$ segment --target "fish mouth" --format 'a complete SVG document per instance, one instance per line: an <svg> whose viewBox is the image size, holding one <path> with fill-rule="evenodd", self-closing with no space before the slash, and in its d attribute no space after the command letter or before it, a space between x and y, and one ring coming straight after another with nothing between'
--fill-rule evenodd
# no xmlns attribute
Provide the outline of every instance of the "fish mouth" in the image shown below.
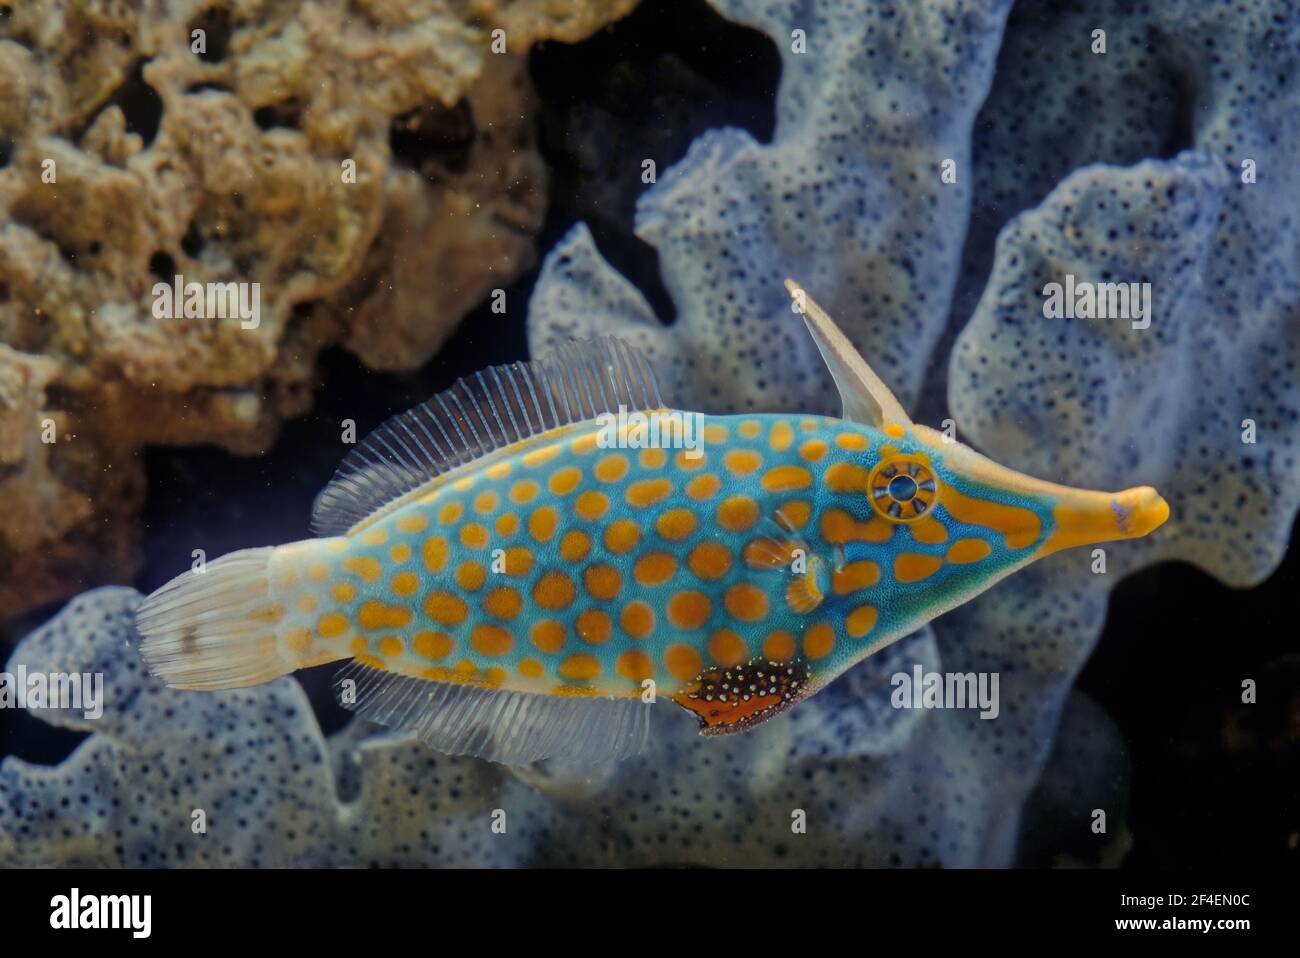
<svg viewBox="0 0 1300 958"><path fill-rule="evenodd" d="M1120 534L1115 538L1132 538L1144 536L1165 523L1170 513L1169 505L1150 485L1127 489L1111 495L1112 509L1116 518L1116 525Z"/></svg>
<svg viewBox="0 0 1300 958"><path fill-rule="evenodd" d="M1142 537L1159 527L1168 519L1170 512L1168 504L1151 486L1139 486L1112 493L1108 493L1061 487L1054 511L1055 528L1043 546L1043 555L1067 548Z"/></svg>

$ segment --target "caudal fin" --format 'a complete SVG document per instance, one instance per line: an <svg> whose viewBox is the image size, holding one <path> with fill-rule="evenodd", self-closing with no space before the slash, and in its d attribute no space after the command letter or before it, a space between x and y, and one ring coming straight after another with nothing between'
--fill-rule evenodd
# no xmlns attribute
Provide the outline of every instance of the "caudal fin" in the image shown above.
<svg viewBox="0 0 1300 958"><path fill-rule="evenodd" d="M274 546L237 551L212 561L201 571L188 571L167 583L144 600L136 614L137 629L142 638L140 651L150 671L173 688L208 690L245 687L265 682L295 670L299 665L277 639L277 624L283 614L271 592L269 568Z"/></svg>

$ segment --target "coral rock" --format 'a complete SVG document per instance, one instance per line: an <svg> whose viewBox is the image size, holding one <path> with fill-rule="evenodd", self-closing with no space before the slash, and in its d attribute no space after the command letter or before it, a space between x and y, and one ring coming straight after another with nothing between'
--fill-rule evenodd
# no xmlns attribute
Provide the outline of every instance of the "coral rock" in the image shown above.
<svg viewBox="0 0 1300 958"><path fill-rule="evenodd" d="M43 360L49 400L78 439L80 453L61 457L60 481L79 489L81 506L20 530L12 520L0 527L0 590L6 615L69 593L86 579L130 575L143 483L137 448L151 444L216 444L247 455L265 449L282 421L308 409L318 352L337 342L377 369L413 369L435 352L465 312L530 266L545 204L545 175L533 138L531 89L523 63L528 44L552 36L574 41L630 10L634 1L473 3L461 11L437 0L265 4L241 0L73 4L36 0L4 8L0 36L0 341ZM258 284L260 313L256 327L228 317L157 317L155 285L176 277L203 284ZM29 483L6 490L20 512L46 508L49 494ZM87 523L120 540L108 564L87 545ZM18 592L13 577L19 567L43 585ZM504 28L508 51L492 51L492 32Z"/></svg>

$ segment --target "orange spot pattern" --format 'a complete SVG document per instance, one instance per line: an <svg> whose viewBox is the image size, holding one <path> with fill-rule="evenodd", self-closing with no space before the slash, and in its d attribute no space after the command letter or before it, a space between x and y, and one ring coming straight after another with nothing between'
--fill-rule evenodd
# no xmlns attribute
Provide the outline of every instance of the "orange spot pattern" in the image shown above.
<svg viewBox="0 0 1300 958"><path fill-rule="evenodd" d="M408 509L352 540L387 548L377 557L351 554L334 561L353 579L332 582L329 564L301 566L307 580L323 583L336 601L350 603L376 591L408 602L392 606L374 598L281 634L289 651L307 656L314 637L331 638L366 631L380 634L358 642L357 655L392 659L402 655L448 665L461 642L461 661L429 671L483 684L509 682L507 672L532 680L554 676L568 684L547 689L557 694L583 694L600 677L638 682L662 673L685 683L709 667L737 668L758 655L772 662L819 661L835 654L837 642L866 639L880 620L877 606L852 597L868 592L883 576L877 562L856 560L828 568L829 553L807 556L823 564L816 590L850 598L842 620L813 620L814 602L793 609L804 621L794 629L772 628L792 614L782 601L771 624L761 627L785 593L786 579L766 581L765 573L782 574L810 523L829 544L889 543L897 527L871 513L867 499L869 468L876 455L846 457L871 447L865 435L849 430L801 437L826 425L812 419L775 420L766 430L756 419L733 425L736 436L756 445L730 449L727 427L706 425L704 456L646 448L630 454L598 449L594 437L581 437L524 454L525 468L545 468L528 476L501 462L479 474L501 483L419 510ZM888 571L898 583L922 583L945 565L976 563L993 552L981 537L950 541L941 515L921 517L902 534L910 542L947 549L939 555L900 547ZM954 518L1000 532L1011 547L1032 543L1041 532L1036 514L963 495L944 486L942 504ZM815 515L812 501L823 491L863 499L846 508L831 503ZM450 578L460 592L422 585L421 573ZM692 634L661 648L650 641L660 629ZM498 659L527 649L534 654L489 667L464 655ZM316 613L315 596L286 599L306 615ZM586 457L579 466L547 464L569 450ZM418 610L437 627L404 633ZM491 581L501 572L517 580L518 589ZM414 536L409 544L388 541L395 530ZM414 572L400 567L412 558L412 545L419 554ZM466 490L476 482L470 475L450 487ZM531 608L556 617L533 620L525 613ZM565 500L537 503L544 491ZM492 549L472 560L465 552ZM785 492L809 498L771 498ZM434 491L421 502L445 498ZM667 470L649 479L644 470ZM637 597L646 588L665 591Z"/></svg>
<svg viewBox="0 0 1300 958"><path fill-rule="evenodd" d="M650 635L655 625L655 613L645 601L635 600L623 608L620 618L620 624L623 630L634 639L643 639Z"/></svg>
<svg viewBox="0 0 1300 958"><path fill-rule="evenodd" d="M653 663L649 655L640 650L630 650L621 653L616 662L616 670L618 674L631 681L638 683L654 677L654 670Z"/></svg>
<svg viewBox="0 0 1300 958"><path fill-rule="evenodd" d="M885 543L894 535L895 526L875 514L865 522L860 522L847 512L839 507L832 507L823 511L820 523L822 536L831 544L842 544L854 541L863 541L873 543Z"/></svg>
<svg viewBox="0 0 1300 958"><path fill-rule="evenodd" d="M672 493L673 487L669 480L660 478L635 482L628 487L625 497L628 504L637 508L645 508L663 501Z"/></svg>
<svg viewBox="0 0 1300 958"><path fill-rule="evenodd" d="M610 639L613 631L612 621L607 613L598 609L588 609L579 614L575 623L576 632L582 641L590 645L602 645Z"/></svg>
<svg viewBox="0 0 1300 958"><path fill-rule="evenodd" d="M710 637L708 646L710 654L716 664L723 667L738 665L749 658L749 653L744 639L735 631L728 629L719 629Z"/></svg>
<svg viewBox="0 0 1300 958"><path fill-rule="evenodd" d="M707 540L694 547L687 559L688 566L697 577L704 580L716 580L722 578L730 568L732 563L732 554L726 547L712 540Z"/></svg>
<svg viewBox="0 0 1300 958"><path fill-rule="evenodd" d="M671 553L660 551L653 551L642 555L635 564L633 571L634 577L638 583L644 586L661 585L673 576L677 568L677 560Z"/></svg>
<svg viewBox="0 0 1300 958"><path fill-rule="evenodd" d="M640 540L641 533L638 524L627 519L618 519L607 526L604 535L604 544L609 551L618 554L626 554L635 549Z"/></svg>
<svg viewBox="0 0 1300 958"><path fill-rule="evenodd" d="M991 546L985 540L974 538L964 538L954 543L949 549L946 557L948 562L959 564L966 564L980 561L990 555L992 551Z"/></svg>
<svg viewBox="0 0 1300 958"><path fill-rule="evenodd" d="M894 577L897 581L905 583L914 583L927 578L935 573L944 564L941 557L909 552L904 552L895 556L893 568Z"/></svg>
<svg viewBox="0 0 1300 958"><path fill-rule="evenodd" d="M704 474L694 478L687 483L685 491L690 498L699 501L704 501L717 494L721 487L721 480L715 474Z"/></svg>
<svg viewBox="0 0 1300 958"><path fill-rule="evenodd" d="M729 531L738 532L746 531L758 521L759 515L759 507L756 501L749 496L739 495L727 498L718 505L716 512L717 523Z"/></svg>
<svg viewBox="0 0 1300 958"><path fill-rule="evenodd" d="M823 622L812 625L805 632L803 638L804 655L811 660L815 661L826 657L833 651L835 643L835 636L833 627L828 623Z"/></svg>

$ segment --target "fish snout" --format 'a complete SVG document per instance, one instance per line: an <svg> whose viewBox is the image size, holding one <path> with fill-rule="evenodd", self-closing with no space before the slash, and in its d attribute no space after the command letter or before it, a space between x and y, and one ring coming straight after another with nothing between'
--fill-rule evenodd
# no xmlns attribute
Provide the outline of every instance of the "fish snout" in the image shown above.
<svg viewBox="0 0 1300 958"><path fill-rule="evenodd" d="M1116 524L1119 534L1114 538L1134 538L1144 536L1160 526L1168 519L1170 511L1168 504L1152 486L1141 486L1127 489L1112 495Z"/></svg>
<svg viewBox="0 0 1300 958"><path fill-rule="evenodd" d="M1054 513L1055 527L1043 549L1044 554L1067 548L1145 536L1167 520L1170 511L1167 503L1151 486L1139 486L1113 493L1098 492L1076 489L1065 489L1060 493Z"/></svg>

